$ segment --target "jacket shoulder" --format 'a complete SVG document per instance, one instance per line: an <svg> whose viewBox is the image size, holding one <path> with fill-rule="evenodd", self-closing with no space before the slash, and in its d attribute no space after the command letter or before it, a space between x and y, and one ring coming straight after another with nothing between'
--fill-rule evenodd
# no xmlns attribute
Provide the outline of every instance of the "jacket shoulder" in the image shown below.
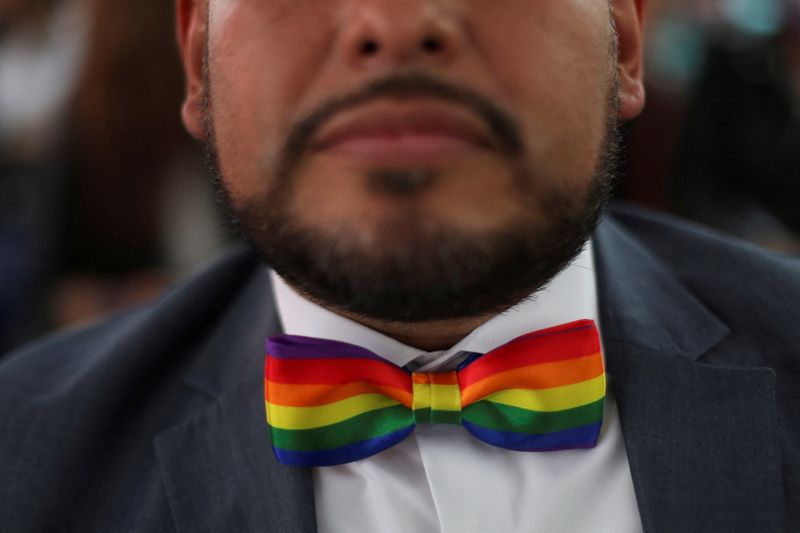
<svg viewBox="0 0 800 533"><path fill-rule="evenodd" d="M744 354L752 347L751 353L779 353L785 363L790 357L797 358L797 348L800 344L800 259L770 251L702 226L670 216L627 205L614 205L608 216L651 254L713 313L731 329L733 340L739 342ZM761 361L769 366L778 361Z"/></svg>
<svg viewBox="0 0 800 533"><path fill-rule="evenodd" d="M750 282L741 287L745 292L749 288L757 290L773 282L778 282L788 289L800 290L800 258L771 251L704 226L673 216L625 204L615 204L609 211L609 216L679 275L686 280L702 279L709 284L734 282L740 285L746 280Z"/></svg>
<svg viewBox="0 0 800 533"><path fill-rule="evenodd" d="M0 395L10 388L23 394L30 399L46 399L68 394L72 391L83 390L87 383L99 379L114 384L129 377L130 368L171 363L149 357L148 353L173 353L172 362L188 352L185 348L187 337L200 336L217 321L231 300L235 298L259 264L243 247L236 247L184 282L167 292L154 303L116 315L89 326L55 332L13 351L0 360L0 381L4 386ZM120 365L126 369L122 376L113 375Z"/></svg>
<svg viewBox="0 0 800 533"><path fill-rule="evenodd" d="M155 436L208 405L213 398L197 387L187 385L187 377L201 364L206 375L218 376L233 357L232 339L240 335L241 328L257 328L257 320L242 320L265 295L252 289L269 277L257 274L263 269L252 255L239 248L164 296L158 302L80 330L57 333L14 352L0 361L0 499L0 521L8 531L92 531L97 530L172 531L172 522L154 445Z"/></svg>

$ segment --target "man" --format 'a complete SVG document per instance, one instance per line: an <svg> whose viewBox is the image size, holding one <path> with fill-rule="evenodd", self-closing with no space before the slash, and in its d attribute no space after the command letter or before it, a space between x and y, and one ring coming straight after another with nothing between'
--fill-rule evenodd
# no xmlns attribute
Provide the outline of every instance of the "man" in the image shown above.
<svg viewBox="0 0 800 533"><path fill-rule="evenodd" d="M613 211L598 225L614 159L616 122L634 117L643 105L640 58L643 2L632 0L491 1L397 0L178 0L178 31L188 82L183 118L190 132L206 143L227 207L269 269L244 250L233 253L154 305L83 331L59 335L10 357L0 369L2 434L0 519L10 531L331 531L740 532L793 531L800 522L798 373L799 265L699 230L631 210ZM374 367L409 380L428 394L427 413L435 418L434 386L491 362L501 365L512 344L591 328L599 323L608 385L600 433L571 448L561 439L527 452L488 445L454 424L419 424L410 435L386 449L326 466L301 467L278 463L327 456L284 447L305 421L293 418L287 432L280 416L297 412L276 400L281 390L298 399L343 371L331 352L340 349L357 358L340 363L355 372ZM279 377L297 343L300 348L300 388ZM270 347L267 390L271 429L263 421L263 352L266 338ZM301 358L313 352L324 373ZM557 432L522 436L547 439Z"/></svg>

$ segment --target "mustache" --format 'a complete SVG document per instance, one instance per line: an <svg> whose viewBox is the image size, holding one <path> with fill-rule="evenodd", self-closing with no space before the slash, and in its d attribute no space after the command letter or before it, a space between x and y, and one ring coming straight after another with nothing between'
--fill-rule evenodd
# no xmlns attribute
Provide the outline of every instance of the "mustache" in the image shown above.
<svg viewBox="0 0 800 533"><path fill-rule="evenodd" d="M286 180L308 150L310 144L318 131L326 122L339 113L382 98L404 99L418 97L436 98L467 108L479 117L485 124L499 151L509 157L517 157L525 152L519 125L513 118L488 98L473 90L452 84L423 73L410 73L389 76L372 81L356 92L334 98L322 104L292 127L280 155L278 177Z"/></svg>

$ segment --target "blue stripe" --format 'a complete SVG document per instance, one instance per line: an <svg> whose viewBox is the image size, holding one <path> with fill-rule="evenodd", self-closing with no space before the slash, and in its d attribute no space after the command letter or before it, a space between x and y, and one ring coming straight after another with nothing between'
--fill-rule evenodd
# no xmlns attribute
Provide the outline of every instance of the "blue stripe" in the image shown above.
<svg viewBox="0 0 800 533"><path fill-rule="evenodd" d="M536 435L497 431L473 424L466 420L462 420L464 427L477 438L494 446L521 451L551 451L578 448L591 448L595 446L600 432L602 421L566 430L551 433Z"/></svg>
<svg viewBox="0 0 800 533"><path fill-rule="evenodd" d="M463 351L459 353L467 356L457 367L457 372L462 370L473 362L478 359L484 355L483 353Z"/></svg>
<svg viewBox="0 0 800 533"><path fill-rule="evenodd" d="M273 447L276 458L283 464L297 466L328 466L341 464L359 460L380 452L400 442L413 431L416 426L412 425L386 435L330 450L320 451L291 451Z"/></svg>

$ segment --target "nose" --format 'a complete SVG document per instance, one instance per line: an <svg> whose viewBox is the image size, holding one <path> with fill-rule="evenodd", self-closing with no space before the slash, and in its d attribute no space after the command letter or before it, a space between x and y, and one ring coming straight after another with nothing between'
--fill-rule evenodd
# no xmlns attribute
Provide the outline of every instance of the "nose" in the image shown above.
<svg viewBox="0 0 800 533"><path fill-rule="evenodd" d="M357 0L350 2L341 22L339 40L340 53L348 64L357 69L363 69L412 64L444 65L454 60L462 43L461 31L457 13L452 7L447 7L444 2L428 0Z"/></svg>

